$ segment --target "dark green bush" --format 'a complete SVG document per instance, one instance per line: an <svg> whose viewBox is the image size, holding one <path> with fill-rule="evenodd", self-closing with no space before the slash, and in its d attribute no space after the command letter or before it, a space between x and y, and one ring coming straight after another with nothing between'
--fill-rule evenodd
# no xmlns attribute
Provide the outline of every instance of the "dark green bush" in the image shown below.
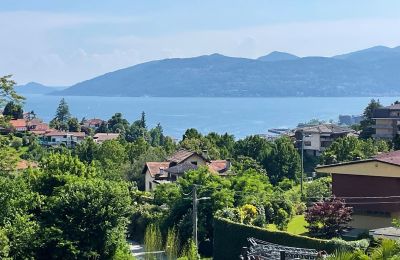
<svg viewBox="0 0 400 260"><path fill-rule="evenodd" d="M270 231L262 228L236 223L226 219L220 218L214 218L214 231L213 260L238 259L241 253L242 247L248 246L247 238L252 237L269 242L282 245L303 248L315 249L319 251L325 250L329 253L333 252L338 249L352 250L353 249L362 247L363 248L368 245L368 240L364 240L351 242L347 242L339 239L330 240L326 240L291 234L287 232L279 231Z"/></svg>

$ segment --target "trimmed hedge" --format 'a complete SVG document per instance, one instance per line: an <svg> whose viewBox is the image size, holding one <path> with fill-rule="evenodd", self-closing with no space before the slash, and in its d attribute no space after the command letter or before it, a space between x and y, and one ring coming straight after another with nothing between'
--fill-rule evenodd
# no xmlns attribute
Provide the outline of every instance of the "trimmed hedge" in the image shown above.
<svg viewBox="0 0 400 260"><path fill-rule="evenodd" d="M368 240L363 240L348 242L338 239L326 240L297 235L281 231L271 231L258 227L245 225L221 218L214 218L214 230L213 253L213 260L231 260L238 259L241 253L242 247L248 246L247 238L252 237L269 242L282 245L294 247L315 249L319 251L325 250L330 253L340 249L343 250L351 250L357 248L367 247L369 244Z"/></svg>

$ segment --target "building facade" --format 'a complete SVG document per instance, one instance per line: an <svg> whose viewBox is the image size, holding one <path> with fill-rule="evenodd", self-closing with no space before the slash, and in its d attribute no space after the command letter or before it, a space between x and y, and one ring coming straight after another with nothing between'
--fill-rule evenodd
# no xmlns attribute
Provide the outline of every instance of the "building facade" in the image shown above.
<svg viewBox="0 0 400 260"><path fill-rule="evenodd" d="M355 228L364 229L368 229L381 228L391 226L392 219L400 217L400 151L385 153L370 159L316 167L317 173L328 173L332 175L332 192L334 196L345 199L346 203L354 208L353 219L350 225Z"/></svg>
<svg viewBox="0 0 400 260"><path fill-rule="evenodd" d="M355 131L347 127L344 127L333 124L319 124L321 125L309 126L302 127L294 129L294 135L296 142L296 147L301 148L304 140L304 151L310 155L318 156L330 146L336 139L350 135L355 135Z"/></svg>
<svg viewBox="0 0 400 260"><path fill-rule="evenodd" d="M394 104L383 108L375 109L373 113L373 118L375 121L374 129L375 127L375 133L372 137L379 139L386 139L390 140L394 138L398 134L400 133L400 104Z"/></svg>

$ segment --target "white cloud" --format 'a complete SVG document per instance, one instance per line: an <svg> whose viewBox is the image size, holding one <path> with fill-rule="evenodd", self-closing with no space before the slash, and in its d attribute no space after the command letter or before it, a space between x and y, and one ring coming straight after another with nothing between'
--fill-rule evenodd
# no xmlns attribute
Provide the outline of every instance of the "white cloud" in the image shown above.
<svg viewBox="0 0 400 260"><path fill-rule="evenodd" d="M14 73L17 81L24 83L32 80L47 84L58 85L68 85L117 69L150 60L177 57L188 57L219 52L226 55L254 58L275 50L290 52L299 56L314 55L328 56L378 45L396 46L400 44L400 19L350 20L277 24L227 30L194 31L159 35L149 32L147 37L135 33L135 23L145 21L146 17L120 17L28 12L0 13L0 27L5 38L0 41L0 75ZM123 27L117 36L102 30L102 25L110 25L118 30ZM94 32L78 34L84 25L99 25ZM54 40L54 32L60 37Z"/></svg>

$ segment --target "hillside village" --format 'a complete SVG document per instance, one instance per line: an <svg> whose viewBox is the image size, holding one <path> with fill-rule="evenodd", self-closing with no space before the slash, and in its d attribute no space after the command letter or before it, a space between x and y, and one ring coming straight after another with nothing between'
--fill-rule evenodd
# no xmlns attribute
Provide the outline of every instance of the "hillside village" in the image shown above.
<svg viewBox="0 0 400 260"><path fill-rule="evenodd" d="M394 223L400 218L397 197L400 196L398 186L400 166L399 139L400 108L397 103L384 107L377 101L371 100L358 124L346 125L314 121L278 133L272 139L254 135L237 141L232 135L212 133L204 136L195 129L188 129L179 141L163 135L161 124L148 130L145 114L131 124L118 112L108 120L95 118L79 120L70 115L68 104L62 99L53 119L50 123L43 122L34 112L24 113L18 102L7 104L3 112L1 132L6 154L17 154L1 164L1 171L17 176L54 174L58 180L74 174L85 174L81 178L102 181L111 181L117 185L133 184L131 191L135 195L129 199L133 211L124 213L129 221L129 238L143 243L147 252L178 255L162 244L150 245L149 239L162 239L163 233L167 229L166 243L171 239L179 239L182 247L194 247L203 257L212 255L214 259L225 259L229 255L234 258L240 255L246 259L256 256L278 257L280 247L284 247L288 255L302 255L316 259L341 248L365 250L377 239L392 239L400 236L400 231ZM228 245L225 241L225 230L236 230L243 234ZM272 235L278 230L284 231L276 240ZM64 177L59 176L64 170L71 171ZM31 221L38 221L39 225L48 225L33 217ZM83 177L91 172L97 177ZM198 220L193 223L194 209ZM39 248L30 254L41 254ZM193 198L197 203L189 203Z"/></svg>

